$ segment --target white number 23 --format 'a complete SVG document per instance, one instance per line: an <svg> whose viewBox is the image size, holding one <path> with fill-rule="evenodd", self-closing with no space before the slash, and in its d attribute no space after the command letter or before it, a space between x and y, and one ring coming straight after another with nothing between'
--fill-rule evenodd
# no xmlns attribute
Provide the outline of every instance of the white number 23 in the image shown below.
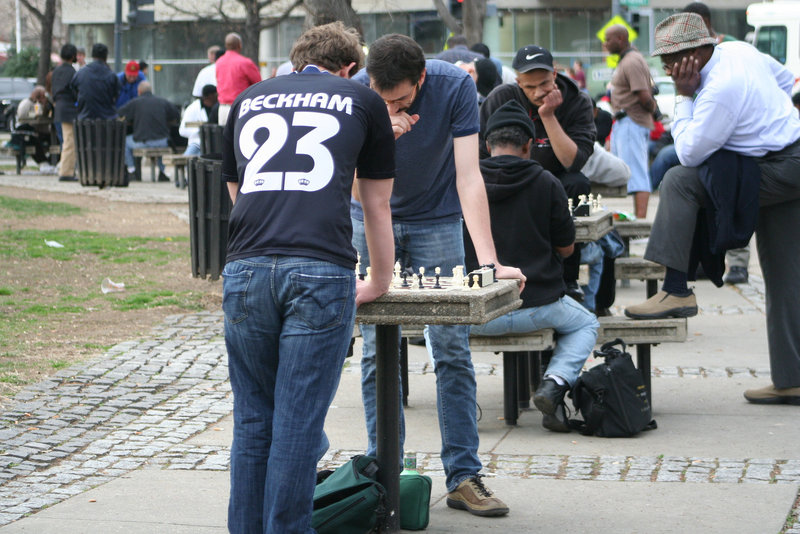
<svg viewBox="0 0 800 534"><path fill-rule="evenodd" d="M310 156L313 161L313 168L307 172L278 171L262 172L261 170L284 146L289 136L289 127L281 115L270 113L258 114L247 120L239 134L239 148L244 157L249 160L246 166L241 190L242 194L261 191L290 190L312 192L324 188L331 180L334 170L333 159L330 152L322 143L337 134L340 128L339 121L329 114L314 112L294 112L292 126L313 128L296 142L296 154ZM263 144L256 143L255 133L265 127L270 134Z"/></svg>

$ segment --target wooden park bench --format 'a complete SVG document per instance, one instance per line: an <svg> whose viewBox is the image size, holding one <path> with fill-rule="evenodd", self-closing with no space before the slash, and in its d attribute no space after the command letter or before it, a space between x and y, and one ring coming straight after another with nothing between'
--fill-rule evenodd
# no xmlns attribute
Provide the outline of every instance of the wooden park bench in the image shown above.
<svg viewBox="0 0 800 534"><path fill-rule="evenodd" d="M172 149L168 147L159 148L152 147L148 148L136 148L132 150L136 168L136 176L141 179L141 164L142 158L147 158L150 160L151 170L151 181L156 182L157 180L158 158L172 154Z"/></svg>
<svg viewBox="0 0 800 534"><path fill-rule="evenodd" d="M4 147L0 148L0 154L2 154L15 158L16 168L16 173L17 175L21 174L22 169L25 165L25 160L27 156L32 156L35 152L35 146L25 145L24 151L11 147ZM49 147L48 152L52 164L56 164L57 156L61 151L60 145L56 144Z"/></svg>
<svg viewBox="0 0 800 534"><path fill-rule="evenodd" d="M189 156L181 154L168 154L161 157L164 165L172 165L173 169L173 178L176 187L182 188L186 188L188 184L187 175L186 173L189 162L198 156Z"/></svg>

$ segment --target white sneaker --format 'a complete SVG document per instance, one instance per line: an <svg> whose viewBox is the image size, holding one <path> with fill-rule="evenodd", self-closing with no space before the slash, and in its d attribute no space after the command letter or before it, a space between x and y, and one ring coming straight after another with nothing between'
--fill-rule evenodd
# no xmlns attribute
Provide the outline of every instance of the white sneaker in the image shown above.
<svg viewBox="0 0 800 534"><path fill-rule="evenodd" d="M40 164L39 165L39 172L42 174L55 174L55 167L47 163L42 163Z"/></svg>

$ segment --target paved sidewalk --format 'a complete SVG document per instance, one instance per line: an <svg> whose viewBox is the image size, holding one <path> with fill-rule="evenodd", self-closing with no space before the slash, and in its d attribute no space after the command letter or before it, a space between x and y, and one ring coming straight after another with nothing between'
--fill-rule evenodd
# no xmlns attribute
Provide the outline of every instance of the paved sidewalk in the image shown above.
<svg viewBox="0 0 800 534"><path fill-rule="evenodd" d="M410 347L410 407L406 409L407 449L417 451L419 468L434 478L430 532L621 532L800 533L797 502L800 485L800 432L796 407L748 405L741 396L744 389L769 383L764 317L763 284L755 267L749 285L717 289L702 281L695 284L701 313L689 321L689 340L683 344L663 344L653 349L653 397L658 429L630 439L608 439L551 433L540 427L541 415L535 410L521 414L517 427L507 427L502 419L502 358L490 353L474 353L480 409L481 454L489 486L512 507L509 516L490 520L446 508L436 420L435 379L424 348ZM0 533L28 532L91 533L170 533L225 532L231 426L231 403L220 312L172 316L145 338L120 343L98 359L65 370L17 394L15 405L0 415ZM336 466L363 449L366 442L360 394L359 344L348 361L326 425L332 448L323 460L324 466ZM630 288L618 289L616 314L628 304L644 300L644 283L633 281ZM0 175L0 184L15 185L12 179ZM152 184L160 189L176 190L169 184Z"/></svg>

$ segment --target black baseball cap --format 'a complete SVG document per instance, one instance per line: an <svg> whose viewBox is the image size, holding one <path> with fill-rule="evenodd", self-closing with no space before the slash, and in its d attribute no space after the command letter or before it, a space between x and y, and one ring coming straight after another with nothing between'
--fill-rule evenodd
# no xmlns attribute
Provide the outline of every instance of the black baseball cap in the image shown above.
<svg viewBox="0 0 800 534"><path fill-rule="evenodd" d="M528 45L518 50L512 63L512 68L521 74L535 69L541 69L554 72L552 54L547 49L534 45Z"/></svg>

